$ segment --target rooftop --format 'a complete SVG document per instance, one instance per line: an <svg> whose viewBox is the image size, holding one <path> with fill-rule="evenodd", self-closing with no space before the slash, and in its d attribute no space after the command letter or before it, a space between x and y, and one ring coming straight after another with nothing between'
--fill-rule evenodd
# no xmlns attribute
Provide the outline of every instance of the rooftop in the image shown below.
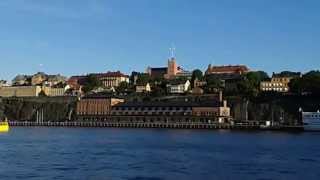
<svg viewBox="0 0 320 180"><path fill-rule="evenodd" d="M211 66L211 64L210 64L207 71L212 72L223 72L236 71L234 72L241 71L245 71L245 72L249 71L249 68L247 66L243 65L235 65L219 66Z"/></svg>
<svg viewBox="0 0 320 180"><path fill-rule="evenodd" d="M119 71L113 72L109 71L106 73L99 73L93 74L91 75L95 75L99 77L129 77L129 76L124 74Z"/></svg>
<svg viewBox="0 0 320 180"><path fill-rule="evenodd" d="M149 101L147 102L126 102L115 105L115 107L220 107L221 103L217 101L209 101L203 102L205 101L199 102L189 102L177 101L173 102L167 101L169 102L157 101Z"/></svg>

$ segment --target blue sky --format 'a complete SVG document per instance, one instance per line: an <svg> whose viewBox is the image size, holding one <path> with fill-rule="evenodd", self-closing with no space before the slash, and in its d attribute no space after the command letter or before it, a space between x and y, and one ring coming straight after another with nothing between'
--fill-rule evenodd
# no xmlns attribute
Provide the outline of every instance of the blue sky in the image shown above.
<svg viewBox="0 0 320 180"><path fill-rule="evenodd" d="M169 55L169 47L175 46L178 63L186 69L200 68L204 70L210 63L218 65L239 64L245 64L254 70L264 70L268 72L287 70L300 71L306 71L320 68L320 0L202 0L198 1L192 0L0 0L0 79L10 80L17 74L31 74L41 70L51 74L61 73L68 76L90 72L104 72L110 70L119 70L129 73L133 70L144 71L147 66L164 66Z"/></svg>

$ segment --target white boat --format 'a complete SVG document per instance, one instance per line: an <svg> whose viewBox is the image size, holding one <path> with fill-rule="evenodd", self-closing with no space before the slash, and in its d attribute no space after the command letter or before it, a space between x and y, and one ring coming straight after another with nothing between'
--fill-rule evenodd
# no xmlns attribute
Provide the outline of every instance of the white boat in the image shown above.
<svg viewBox="0 0 320 180"><path fill-rule="evenodd" d="M319 110L316 112L302 112L302 117L304 130L309 131L320 131L320 112Z"/></svg>

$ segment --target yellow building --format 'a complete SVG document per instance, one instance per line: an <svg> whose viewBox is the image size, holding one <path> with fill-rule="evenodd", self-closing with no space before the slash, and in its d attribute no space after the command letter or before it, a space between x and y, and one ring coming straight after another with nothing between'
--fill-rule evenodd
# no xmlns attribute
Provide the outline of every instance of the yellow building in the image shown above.
<svg viewBox="0 0 320 180"><path fill-rule="evenodd" d="M69 86L67 86L63 88L58 88L35 86L10 86L6 87L0 87L0 97L38 97L41 92L42 92L47 96L52 96L50 97L59 96L64 96L66 91L69 89Z"/></svg>
<svg viewBox="0 0 320 180"><path fill-rule="evenodd" d="M47 77L47 75L41 72L38 73L32 76L31 81L31 85L39 85L43 83L47 78L46 75Z"/></svg>
<svg viewBox="0 0 320 180"><path fill-rule="evenodd" d="M39 86L10 86L6 87L1 87L0 90L0 97L35 97L39 96L39 94L42 90L43 89Z"/></svg>
<svg viewBox="0 0 320 180"><path fill-rule="evenodd" d="M69 89L69 86L67 86L63 88L59 88L45 87L46 86L42 87L42 89L45 94L46 95L51 97L60 96L64 96L66 91Z"/></svg>
<svg viewBox="0 0 320 180"><path fill-rule="evenodd" d="M123 82L129 83L129 76L124 74L119 71L115 72L111 72L96 74L91 74L97 77L101 82L104 87L108 88L117 87Z"/></svg>
<svg viewBox="0 0 320 180"><path fill-rule="evenodd" d="M261 82L260 87L261 91L267 91L284 92L288 92L289 90L289 84L292 78L294 77L272 77L271 81L265 81Z"/></svg>

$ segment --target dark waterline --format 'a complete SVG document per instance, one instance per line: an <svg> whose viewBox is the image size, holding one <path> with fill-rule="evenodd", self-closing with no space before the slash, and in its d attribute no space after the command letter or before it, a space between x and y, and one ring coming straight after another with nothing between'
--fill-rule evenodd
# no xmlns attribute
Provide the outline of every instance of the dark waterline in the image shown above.
<svg viewBox="0 0 320 180"><path fill-rule="evenodd" d="M276 179L307 179L316 180L320 179L320 133L297 133L265 132L246 132L218 130L182 130L148 129L76 128L23 128L16 127L6 134L0 134L0 179L77 179L137 180L188 179L255 179L259 180Z"/></svg>

